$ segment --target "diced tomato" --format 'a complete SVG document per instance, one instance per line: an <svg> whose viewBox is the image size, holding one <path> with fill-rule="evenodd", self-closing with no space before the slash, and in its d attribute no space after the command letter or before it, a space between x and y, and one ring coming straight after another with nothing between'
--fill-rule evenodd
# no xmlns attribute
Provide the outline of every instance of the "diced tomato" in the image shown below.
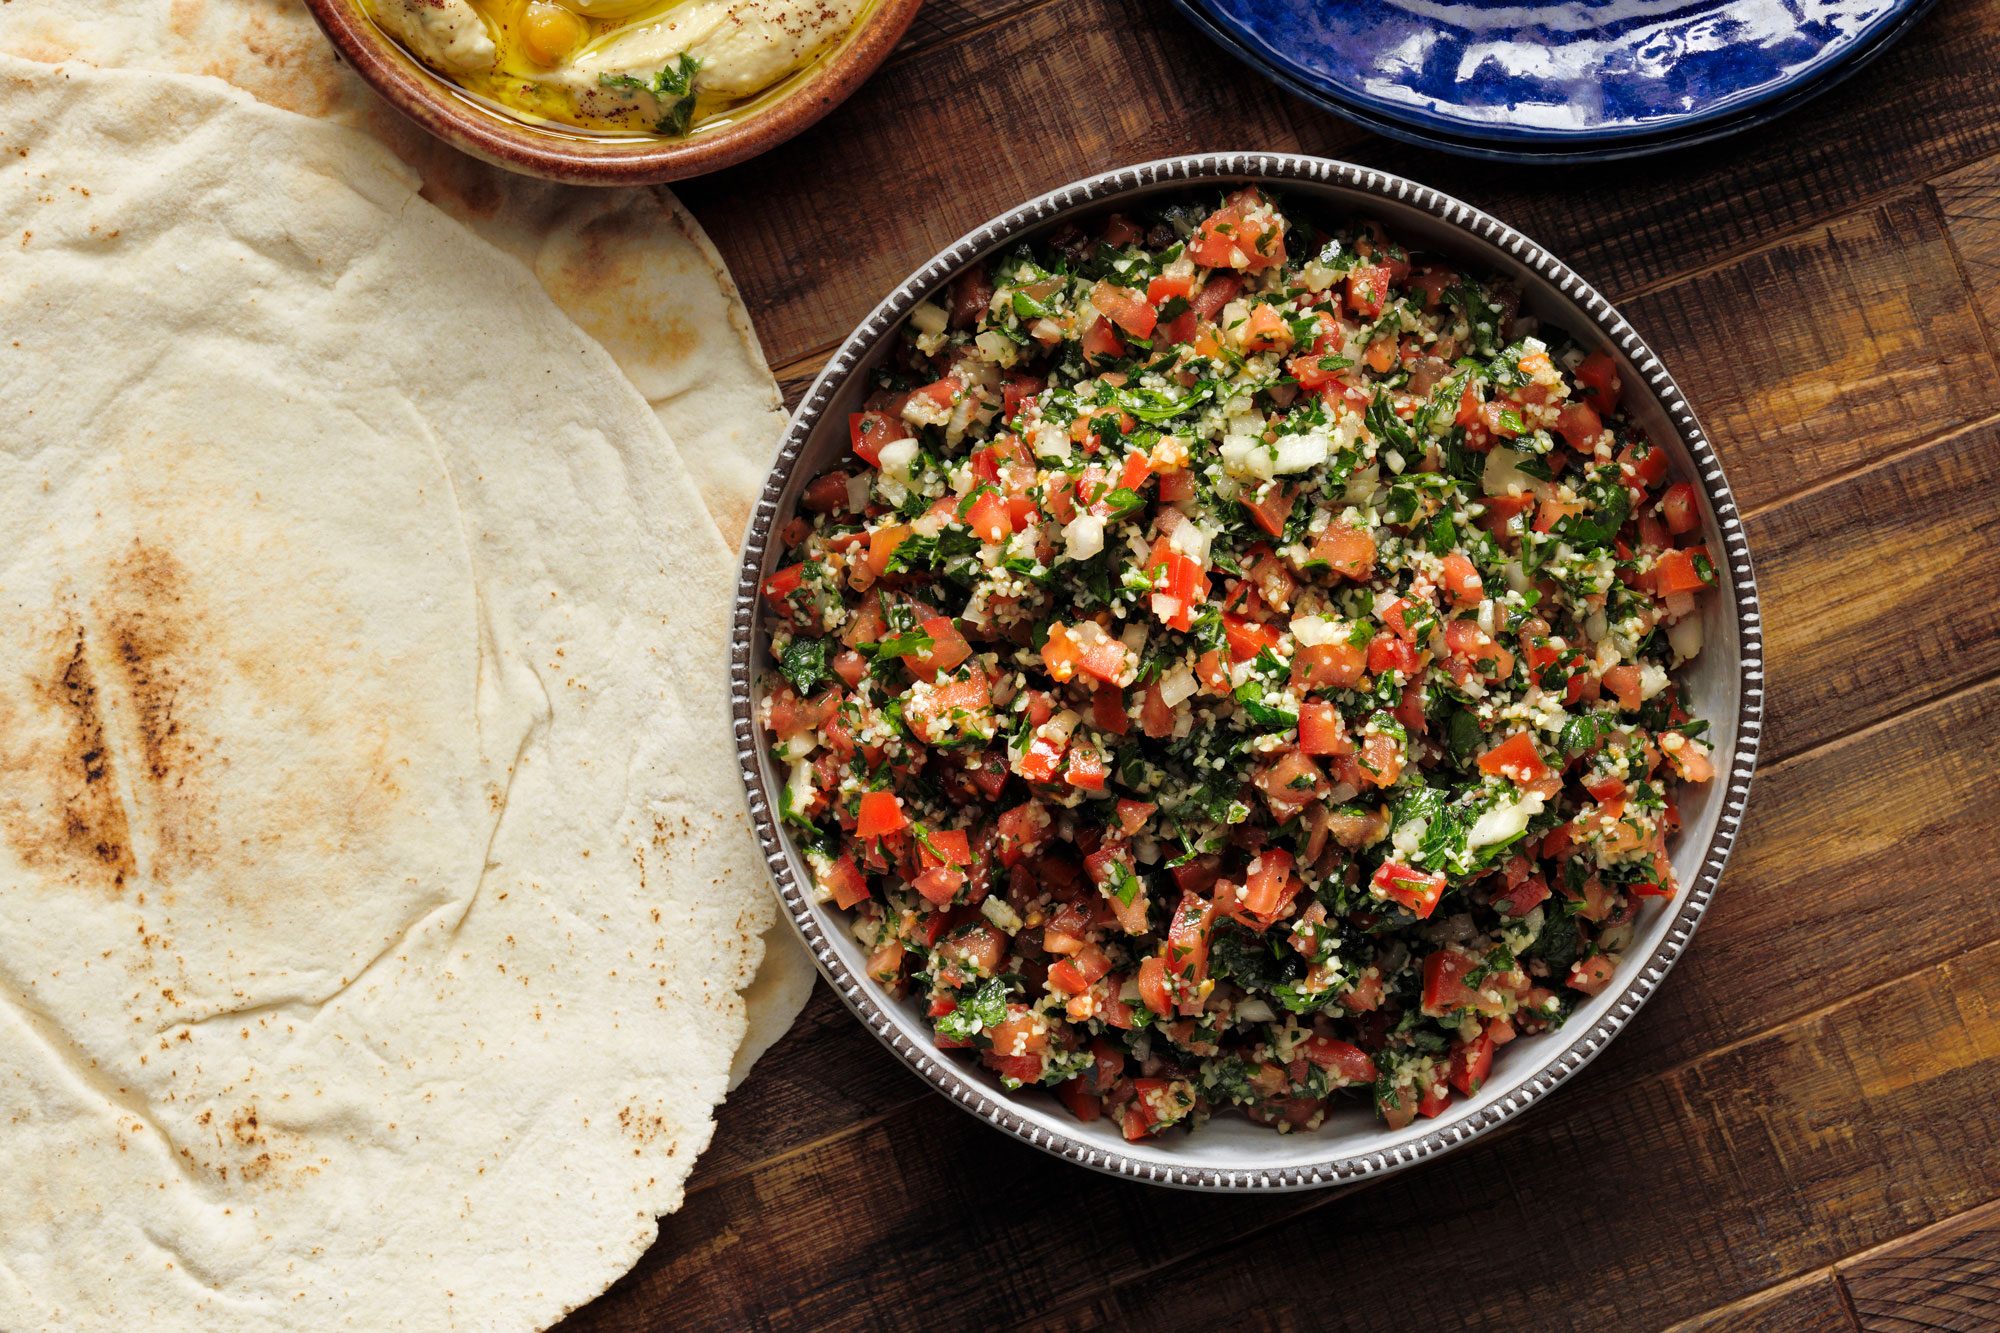
<svg viewBox="0 0 2000 1333"><path fill-rule="evenodd" d="M919 629L932 641L928 647L919 652L904 654L901 659L913 675L924 681L934 681L939 674L954 669L971 656L971 647L952 620L943 616L934 616L922 622Z"/></svg>
<svg viewBox="0 0 2000 1333"><path fill-rule="evenodd" d="M1064 780L1068 785L1087 790L1104 791L1108 778L1108 765L1103 754L1093 746L1078 745L1071 748L1064 772Z"/></svg>
<svg viewBox="0 0 2000 1333"><path fill-rule="evenodd" d="M1373 320L1380 315L1391 297L1391 273L1386 265L1360 264L1351 269L1345 281L1345 297L1348 308L1363 319Z"/></svg>
<svg viewBox="0 0 2000 1333"><path fill-rule="evenodd" d="M992 975L998 971L1006 955L1008 943L1007 936L996 927L973 915L975 919L951 930L938 947L938 953L944 960L971 970L979 975Z"/></svg>
<svg viewBox="0 0 2000 1333"><path fill-rule="evenodd" d="M1412 1089L1398 1089L1386 1099L1378 1094L1377 1108L1388 1128L1395 1130L1404 1128L1416 1118L1418 1098Z"/></svg>
<svg viewBox="0 0 2000 1333"><path fill-rule="evenodd" d="M1586 357L1572 373L1579 387L1579 396L1601 415L1616 413L1623 388L1613 359L1605 352L1595 352Z"/></svg>
<svg viewBox="0 0 2000 1333"><path fill-rule="evenodd" d="M994 294L994 286L984 264L978 264L969 269L953 282L951 287L950 322L953 327L970 328L989 310Z"/></svg>
<svg viewBox="0 0 2000 1333"><path fill-rule="evenodd" d="M1193 611L1208 595L1207 577L1199 564L1173 546L1167 537L1159 537L1155 542L1144 568L1156 588L1151 600L1151 610L1168 628L1185 631L1191 628Z"/></svg>
<svg viewBox="0 0 2000 1333"><path fill-rule="evenodd" d="M1159 683L1156 679L1145 686L1141 696L1140 719L1141 730L1150 739L1165 739L1173 734L1176 724L1175 711L1166 702Z"/></svg>
<svg viewBox="0 0 2000 1333"><path fill-rule="evenodd" d="M1225 637L1232 657L1236 660L1243 661L1255 658L1266 648L1274 649L1280 641L1281 635L1277 627L1224 615L1223 620Z"/></svg>
<svg viewBox="0 0 2000 1333"><path fill-rule="evenodd" d="M1294 857L1284 849L1267 847L1251 862L1244 885L1233 903L1225 902L1225 906L1232 917L1261 929L1275 923L1300 891L1301 883L1294 871Z"/></svg>
<svg viewBox="0 0 2000 1333"><path fill-rule="evenodd" d="M837 676L850 688L857 687L867 675L869 670L868 659L851 650L842 650L832 657L832 666Z"/></svg>
<svg viewBox="0 0 2000 1333"><path fill-rule="evenodd" d="M805 565L801 562L776 571L764 581L762 589L767 599L781 612L788 610L785 602L796 593L802 584Z"/></svg>
<svg viewBox="0 0 2000 1333"><path fill-rule="evenodd" d="M856 828L856 836L863 839L879 837L905 828L908 823L899 797L890 792L877 790L864 793L861 797Z"/></svg>
<svg viewBox="0 0 2000 1333"><path fill-rule="evenodd" d="M1092 320L1084 330L1081 345L1086 361L1123 357L1126 350L1124 342L1111 322L1101 316Z"/></svg>
<svg viewBox="0 0 2000 1333"><path fill-rule="evenodd" d="M871 467L878 467L882 448L889 443L911 437L911 430L899 417L880 411L865 411L850 415L850 439L852 451Z"/></svg>
<svg viewBox="0 0 2000 1333"><path fill-rule="evenodd" d="M1666 452L1653 446L1634 443L1626 446L1618 455L1618 462L1631 470L1635 479L1647 487L1657 486L1666 477L1669 461Z"/></svg>
<svg viewBox="0 0 2000 1333"><path fill-rule="evenodd" d="M1003 496L991 489L982 489L972 501L964 517L969 528L986 543L997 543L1005 540L1012 530L1011 513Z"/></svg>
<svg viewBox="0 0 2000 1333"><path fill-rule="evenodd" d="M1317 538L1309 556L1311 562L1325 564L1336 573L1357 581L1364 581L1372 574L1377 552L1376 542L1370 534L1343 523L1336 522L1329 525Z"/></svg>
<svg viewBox="0 0 2000 1333"><path fill-rule="evenodd" d="M1142 960L1137 973L1137 984L1142 1002L1155 1014L1163 1017L1172 1015L1174 1006L1168 987L1168 975L1165 960L1157 955Z"/></svg>
<svg viewBox="0 0 2000 1333"><path fill-rule="evenodd" d="M1359 785L1372 785L1383 788L1393 786L1400 776L1404 765L1404 754L1401 746L1393 736L1378 730L1365 736L1353 776Z"/></svg>
<svg viewBox="0 0 2000 1333"><path fill-rule="evenodd" d="M1141 293L1100 280L1093 288L1090 299L1096 309L1126 333L1138 339L1150 339L1157 324L1157 312Z"/></svg>
<svg viewBox="0 0 2000 1333"><path fill-rule="evenodd" d="M1693 547L1685 549L1663 552L1656 560L1651 571L1655 593L1663 597L1696 592L1710 586L1710 580L1703 577L1697 563L1697 556L1702 561L1709 560L1704 547Z"/></svg>
<svg viewBox="0 0 2000 1333"><path fill-rule="evenodd" d="M1130 721L1122 693L1115 686L1103 685L1093 693L1091 712L1092 723L1101 730L1120 736L1127 734L1130 728Z"/></svg>
<svg viewBox="0 0 2000 1333"><path fill-rule="evenodd" d="M953 902L966 880L965 872L956 866L936 865L920 873L913 881L913 885L920 895L935 906L940 908L948 906Z"/></svg>
<svg viewBox="0 0 2000 1333"><path fill-rule="evenodd" d="M970 671L962 678L938 684L920 699L914 691L904 699L904 719L917 738L928 744L938 743L959 728L990 729L992 706L990 683L984 673L975 669Z"/></svg>
<svg viewBox="0 0 2000 1333"><path fill-rule="evenodd" d="M1540 755L1529 733L1524 731L1515 733L1479 757L1478 766L1481 772L1491 776L1502 776L1510 779L1523 788L1533 787L1546 781L1551 771Z"/></svg>
<svg viewBox="0 0 2000 1333"><path fill-rule="evenodd" d="M1550 890L1542 878L1530 876L1518 884L1493 896L1491 902L1495 909L1508 916L1518 919L1524 917L1537 906L1550 897Z"/></svg>
<svg viewBox="0 0 2000 1333"><path fill-rule="evenodd" d="M1370 671L1377 674L1393 671L1412 673L1418 668L1419 652L1402 638L1392 633L1377 634L1370 642L1367 652L1367 663Z"/></svg>
<svg viewBox="0 0 2000 1333"><path fill-rule="evenodd" d="M1210 274L1202 288L1191 300L1191 314L1202 323L1213 322L1225 306L1239 295L1244 284L1242 277L1234 272L1217 272Z"/></svg>
<svg viewBox="0 0 2000 1333"><path fill-rule="evenodd" d="M1455 550L1444 557L1442 563L1443 586L1457 607L1468 610L1477 608L1484 599L1483 580L1470 559Z"/></svg>
<svg viewBox="0 0 2000 1333"><path fill-rule="evenodd" d="M1447 947L1428 956L1423 963L1422 1013L1437 1018L1464 1008L1497 1014L1500 1004L1487 998L1467 983L1466 978L1481 969L1481 960L1458 948Z"/></svg>
<svg viewBox="0 0 2000 1333"><path fill-rule="evenodd" d="M1463 672L1478 675L1490 680L1504 680L1513 674L1514 654L1501 646L1472 619L1457 619L1447 623L1445 633L1447 651Z"/></svg>
<svg viewBox="0 0 2000 1333"><path fill-rule="evenodd" d="M1101 1117L1102 1111L1100 1097L1087 1088L1084 1077L1076 1077L1059 1084L1055 1090L1058 1098L1079 1122L1093 1123Z"/></svg>
<svg viewBox="0 0 2000 1333"><path fill-rule="evenodd" d="M1380 607L1381 620L1390 630L1407 643L1414 645L1418 642L1418 626L1423 623L1424 617L1410 614L1416 607L1409 599L1398 596L1390 599Z"/></svg>
<svg viewBox="0 0 2000 1333"><path fill-rule="evenodd" d="M1253 308L1248 318L1237 332L1241 339L1243 349L1248 353L1288 349L1292 343L1292 333L1289 325L1272 305L1260 304Z"/></svg>
<svg viewBox="0 0 2000 1333"><path fill-rule="evenodd" d="M1602 676L1603 686L1617 698L1620 708L1629 711L1637 711L1643 704L1642 672L1638 666L1630 664L1622 664L1605 671Z"/></svg>
<svg viewBox="0 0 2000 1333"><path fill-rule="evenodd" d="M1572 964L1565 983L1569 988L1593 995L1600 993L1607 987L1613 978L1615 969L1611 959L1605 955L1595 955Z"/></svg>
<svg viewBox="0 0 2000 1333"><path fill-rule="evenodd" d="M1345 722L1336 706L1327 701L1311 701L1302 705L1299 716L1300 749L1307 755L1322 756L1353 754L1356 746L1347 733Z"/></svg>
<svg viewBox="0 0 2000 1333"><path fill-rule="evenodd" d="M1694 531L1702 522L1695 488L1689 483L1681 482L1669 487L1662 496L1660 502L1661 516L1669 532L1679 536Z"/></svg>
<svg viewBox="0 0 2000 1333"><path fill-rule="evenodd" d="M1120 798L1116 806L1116 815L1121 830L1129 837L1137 834L1158 810L1158 806L1153 803Z"/></svg>
<svg viewBox="0 0 2000 1333"><path fill-rule="evenodd" d="M1239 492L1239 501L1260 529L1274 537L1282 537L1294 503L1294 495L1290 488L1281 484L1272 483L1254 490L1247 488Z"/></svg>
<svg viewBox="0 0 2000 1333"><path fill-rule="evenodd" d="M900 987L902 968L908 954L907 946L900 940L889 938L872 950L866 961L866 971L871 978L882 984Z"/></svg>
<svg viewBox="0 0 2000 1333"><path fill-rule="evenodd" d="M1158 497L1163 504L1176 504L1196 499L1197 490L1194 474L1187 469L1161 474L1158 483Z"/></svg>
<svg viewBox="0 0 2000 1333"><path fill-rule="evenodd" d="M1603 429L1602 421L1598 411L1586 402L1571 402L1563 406L1557 417L1556 430L1570 447L1580 454L1590 455Z"/></svg>
<svg viewBox="0 0 2000 1333"><path fill-rule="evenodd" d="M1315 1035L1306 1039L1300 1047L1305 1059L1338 1075L1344 1084L1373 1084L1378 1076L1377 1066L1370 1055L1351 1043L1324 1036Z"/></svg>
<svg viewBox="0 0 2000 1333"><path fill-rule="evenodd" d="M1260 271L1282 262L1286 256L1282 222L1274 207L1253 187L1238 192L1201 223L1188 242L1186 254L1203 267Z"/></svg>
<svg viewBox="0 0 2000 1333"><path fill-rule="evenodd" d="M1003 812L996 821L996 830L999 836L997 855L1003 866L1012 867L1039 850L1050 834L1053 825L1045 807L1034 799Z"/></svg>
<svg viewBox="0 0 2000 1333"><path fill-rule="evenodd" d="M1395 861L1385 861L1376 871L1370 882L1370 892L1376 898L1397 903L1411 911L1419 919L1426 919L1433 913L1441 898L1446 884L1446 878L1442 873L1426 872Z"/></svg>
<svg viewBox="0 0 2000 1333"><path fill-rule="evenodd" d="M1201 1008L1200 985L1208 976L1209 943L1216 909L1211 902L1191 893L1184 893L1170 920L1165 947L1164 962L1174 996L1183 1015L1199 1013Z"/></svg>
<svg viewBox="0 0 2000 1333"><path fill-rule="evenodd" d="M1449 1107L1452 1097L1451 1091L1447 1083L1440 1081L1423 1088L1417 1106L1417 1111L1420 1116L1427 1118L1435 1118Z"/></svg>
<svg viewBox="0 0 2000 1333"><path fill-rule="evenodd" d="M1334 642L1303 647L1296 651L1292 660L1291 682L1295 691L1302 692L1330 688L1353 688L1366 673L1366 657L1363 650L1343 640Z"/></svg>
<svg viewBox="0 0 2000 1333"><path fill-rule="evenodd" d="M973 862L969 834L963 829L929 830L918 843L921 861L926 865L968 866Z"/></svg>
<svg viewBox="0 0 2000 1333"><path fill-rule="evenodd" d="M1051 627L1042 651L1044 665L1054 679L1062 683L1073 679L1079 670L1106 683L1117 684L1130 665L1130 653L1121 641L1110 637L1094 624L1085 622L1074 628L1059 623Z"/></svg>
<svg viewBox="0 0 2000 1333"><path fill-rule="evenodd" d="M1483 1034L1471 1041L1455 1043L1451 1051L1449 1082L1461 1093L1469 1097L1477 1093L1491 1071L1495 1041Z"/></svg>
<svg viewBox="0 0 2000 1333"><path fill-rule="evenodd" d="M873 530L869 533L866 565L877 578L886 573L891 559L902 544L914 535L914 529L907 523L889 523Z"/></svg>
<svg viewBox="0 0 2000 1333"><path fill-rule="evenodd" d="M1193 275L1169 276L1163 274L1150 279L1146 292L1146 300L1156 308L1175 298L1186 299L1193 291Z"/></svg>
<svg viewBox="0 0 2000 1333"><path fill-rule="evenodd" d="M816 876L818 887L830 896L835 905L843 910L851 909L870 897L870 889L868 882L851 855L843 854L824 872Z"/></svg>

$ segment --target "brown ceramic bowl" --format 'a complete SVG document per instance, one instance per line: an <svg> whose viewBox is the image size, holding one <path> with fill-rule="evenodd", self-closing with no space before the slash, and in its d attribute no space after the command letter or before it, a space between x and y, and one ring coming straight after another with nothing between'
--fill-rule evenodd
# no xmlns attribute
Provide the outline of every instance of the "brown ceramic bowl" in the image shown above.
<svg viewBox="0 0 2000 1333"><path fill-rule="evenodd" d="M837 48L788 90L724 125L683 138L600 138L558 126L520 120L475 99L410 56L373 23L356 0L305 0L308 9L345 61L397 110L448 144L511 171L568 183L591 185L641 185L688 178L714 171L762 153L803 131L851 95L888 56L910 24L923 0L879 0Z"/></svg>

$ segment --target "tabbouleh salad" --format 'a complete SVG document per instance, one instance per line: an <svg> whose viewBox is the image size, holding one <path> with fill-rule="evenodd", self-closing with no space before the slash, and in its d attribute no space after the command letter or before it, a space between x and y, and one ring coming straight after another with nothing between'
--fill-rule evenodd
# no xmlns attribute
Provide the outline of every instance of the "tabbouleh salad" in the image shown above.
<svg viewBox="0 0 2000 1333"><path fill-rule="evenodd" d="M1710 748L1669 673L1701 649L1700 596L1716 582L1696 494L1622 414L1616 365L1519 315L1519 292L1403 246L1366 221L1327 227L1253 188L1060 226L992 258L913 311L851 428L851 459L812 481L780 535L787 555L764 587L775 625L760 714L786 782L780 804L825 900L848 912L877 983L927 1003L939 1046L970 1051L1010 1087L1045 1085L1083 1121L1108 1116L1133 1140L1233 1107L1282 1131L1316 1128L1333 1105L1365 1099L1394 1128L1477 1091L1502 1045L1560 1023L1574 1004L1612 984L1644 900L1677 892L1664 841L1677 826L1675 787L1712 778Z"/></svg>

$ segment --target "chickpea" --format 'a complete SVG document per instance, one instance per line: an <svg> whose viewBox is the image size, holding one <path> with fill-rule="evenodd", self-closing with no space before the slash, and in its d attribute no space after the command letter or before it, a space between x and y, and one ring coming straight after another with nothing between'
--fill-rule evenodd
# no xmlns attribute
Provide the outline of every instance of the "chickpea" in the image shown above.
<svg viewBox="0 0 2000 1333"><path fill-rule="evenodd" d="M540 66L551 67L561 63L581 44L588 33L582 19L569 9L550 0L532 0L521 17L521 39L525 54Z"/></svg>

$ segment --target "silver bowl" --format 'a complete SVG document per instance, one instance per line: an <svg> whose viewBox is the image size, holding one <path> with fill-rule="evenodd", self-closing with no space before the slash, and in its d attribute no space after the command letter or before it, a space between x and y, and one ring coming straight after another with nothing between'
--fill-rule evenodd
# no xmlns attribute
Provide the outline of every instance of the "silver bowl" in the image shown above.
<svg viewBox="0 0 2000 1333"><path fill-rule="evenodd" d="M827 980L864 1025L930 1085L998 1130L1079 1165L1156 1184L1212 1191L1288 1191L1332 1185L1387 1173L1466 1143L1525 1110L1581 1069L1629 1022L1685 950L1713 895L1744 816L1761 728L1763 693L1761 620L1743 524L1720 462L1691 409L1656 355L1602 296L1530 238L1448 195L1380 170L1293 154L1225 153L1170 158L1107 172L1054 190L983 224L929 260L885 299L837 350L793 416L752 518L738 573L730 679L734 731L752 822L791 920ZM813 901L810 874L777 820L775 796L782 784L754 719L759 680L766 667L768 632L760 585L782 553L772 536L811 478L845 457L848 419L906 315L972 262L1068 216L1151 195L1244 182L1266 183L1330 213L1378 218L1395 235L1521 284L1526 312L1614 353L1624 380L1626 410L1704 495L1704 530L1719 573L1719 594L1706 600L1703 653L1680 674L1690 711L1711 721L1718 777L1687 796L1672 858L1684 889L1665 906L1642 912L1616 988L1592 997L1558 1029L1508 1044L1481 1091L1434 1118L1391 1131L1365 1109L1336 1113L1318 1131L1281 1135L1236 1116L1220 1115L1193 1133L1126 1144L1110 1120L1080 1123L1043 1090L1006 1091L982 1066L939 1052L918 1003L893 998L866 976L862 952L839 911Z"/></svg>

